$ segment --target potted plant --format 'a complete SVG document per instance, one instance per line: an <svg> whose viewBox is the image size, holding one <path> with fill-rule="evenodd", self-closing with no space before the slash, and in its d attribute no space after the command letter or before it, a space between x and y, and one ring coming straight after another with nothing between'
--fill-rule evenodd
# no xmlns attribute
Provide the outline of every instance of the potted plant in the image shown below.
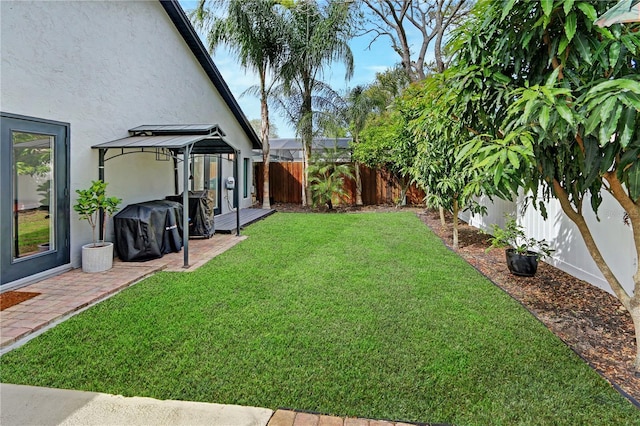
<svg viewBox="0 0 640 426"><path fill-rule="evenodd" d="M106 197L106 191L107 183L99 181L92 181L91 186L87 189L79 189L75 191L78 195L77 202L73 207L76 212L79 213L81 219L87 220L92 229L92 236L93 242L82 246L82 268L84 272L101 272L110 269L113 263L113 243L96 240L96 229L101 213L103 216L103 222L102 235L105 235L106 224L107 218L113 214L122 200L116 197Z"/></svg>
<svg viewBox="0 0 640 426"><path fill-rule="evenodd" d="M491 246L487 250L494 248L506 248L505 252L507 264L510 272L515 275L529 277L535 276L539 260L550 255L554 251L545 240L537 240L533 238L527 238L522 227L518 225L514 217L510 216L506 216L506 221L503 229L495 224L491 226L493 235L490 239Z"/></svg>

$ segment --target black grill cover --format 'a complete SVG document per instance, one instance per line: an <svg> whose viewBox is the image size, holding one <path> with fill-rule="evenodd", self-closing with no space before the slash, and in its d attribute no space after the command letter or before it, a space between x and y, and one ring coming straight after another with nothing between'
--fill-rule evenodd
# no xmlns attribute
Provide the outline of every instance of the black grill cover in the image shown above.
<svg viewBox="0 0 640 426"><path fill-rule="evenodd" d="M189 236L210 238L215 233L214 224L214 206L213 191L203 191L189 191ZM183 195L165 197L169 200L182 203L183 199Z"/></svg>
<svg viewBox="0 0 640 426"><path fill-rule="evenodd" d="M167 253L180 251L182 247L182 204L166 200L157 200L129 205L114 216L115 245L119 258L124 261L142 261L160 258Z"/></svg>

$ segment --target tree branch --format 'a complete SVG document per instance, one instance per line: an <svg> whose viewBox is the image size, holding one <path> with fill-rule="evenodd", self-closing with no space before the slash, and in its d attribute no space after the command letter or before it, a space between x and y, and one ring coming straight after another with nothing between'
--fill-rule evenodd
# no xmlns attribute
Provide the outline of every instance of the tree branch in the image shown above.
<svg viewBox="0 0 640 426"><path fill-rule="evenodd" d="M576 225L582 237L589 252L613 291L621 302L627 309L631 310L631 298L624 288L615 276L604 259L597 245L583 216L573 209L569 200L568 194L557 179L554 179L552 183L554 192L564 212Z"/></svg>

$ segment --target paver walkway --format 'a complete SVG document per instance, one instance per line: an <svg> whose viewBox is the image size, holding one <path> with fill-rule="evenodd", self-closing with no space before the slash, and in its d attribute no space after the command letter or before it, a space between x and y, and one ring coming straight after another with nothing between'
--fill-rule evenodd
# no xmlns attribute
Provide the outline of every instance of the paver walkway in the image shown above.
<svg viewBox="0 0 640 426"><path fill-rule="evenodd" d="M4 310L0 314L0 353L4 353L16 345L41 331L51 324L58 322L83 309L108 297L150 275L161 270L187 272L195 270L212 258L225 251L246 238L246 236L216 234L209 239L190 239L189 244L190 268L183 268L183 252L166 254L162 258L144 262L122 262L116 259L111 270L99 273L85 273L80 269L75 269L21 288L15 291L36 292L41 294Z"/></svg>
<svg viewBox="0 0 640 426"><path fill-rule="evenodd" d="M281 409L276 411L269 421L267 426L412 426L412 424L398 422L379 420L375 420L359 418L346 418L309 413Z"/></svg>

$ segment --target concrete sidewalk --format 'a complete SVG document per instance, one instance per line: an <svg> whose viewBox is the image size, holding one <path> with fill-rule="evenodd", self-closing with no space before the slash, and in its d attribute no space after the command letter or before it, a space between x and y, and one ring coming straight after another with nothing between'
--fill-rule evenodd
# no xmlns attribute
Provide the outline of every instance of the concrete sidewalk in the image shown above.
<svg viewBox="0 0 640 426"><path fill-rule="evenodd" d="M98 393L7 384L0 384L0 424L5 426L42 425L199 425L219 426L267 425L274 412L270 409L206 403L168 400L163 401L150 398L118 396Z"/></svg>

